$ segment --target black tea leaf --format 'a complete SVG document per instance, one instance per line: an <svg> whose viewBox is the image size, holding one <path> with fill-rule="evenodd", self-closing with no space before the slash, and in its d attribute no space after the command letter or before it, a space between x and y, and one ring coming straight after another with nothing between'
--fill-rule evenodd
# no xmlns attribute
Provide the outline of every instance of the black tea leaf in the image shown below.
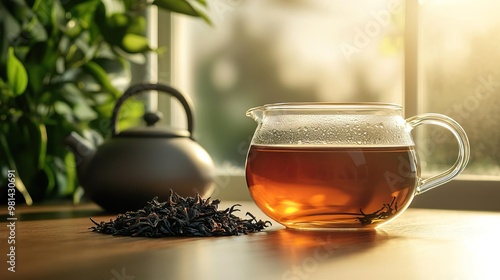
<svg viewBox="0 0 500 280"><path fill-rule="evenodd" d="M97 222L90 218L95 225L91 227L92 231L100 233L124 236L158 237L177 236L197 236L201 237L237 235L258 232L272 224L268 221L257 220L252 214L247 212L248 219L243 219L236 216L233 213L240 210L235 207L242 206L238 204L224 210L218 210L219 200L202 199L198 194L194 197L182 197L175 193L171 189L169 199L165 202L159 202L157 196L147 203L145 207L137 211L129 211L123 214L119 214L115 220Z"/></svg>

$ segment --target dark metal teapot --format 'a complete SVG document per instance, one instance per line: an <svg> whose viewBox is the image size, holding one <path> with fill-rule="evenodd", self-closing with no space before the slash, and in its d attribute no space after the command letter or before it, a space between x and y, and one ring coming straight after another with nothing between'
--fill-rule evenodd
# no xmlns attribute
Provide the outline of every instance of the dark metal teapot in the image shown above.
<svg viewBox="0 0 500 280"><path fill-rule="evenodd" d="M136 210L145 206L147 201L156 196L166 198L170 189L183 196L194 196L197 192L202 196L210 195L213 190L214 166L210 155L192 138L193 126L193 116L190 101L178 91L170 86L159 84L139 84L129 88L117 102L112 115L112 137L96 149L90 143L74 132L64 140L75 156L79 181L91 199L109 212L120 212L128 210ZM148 127L139 127L117 132L117 118L120 107L125 100L143 91L154 90L172 95L179 100L186 112L188 130L176 130L154 126L160 118L157 113L145 113L144 118Z"/></svg>

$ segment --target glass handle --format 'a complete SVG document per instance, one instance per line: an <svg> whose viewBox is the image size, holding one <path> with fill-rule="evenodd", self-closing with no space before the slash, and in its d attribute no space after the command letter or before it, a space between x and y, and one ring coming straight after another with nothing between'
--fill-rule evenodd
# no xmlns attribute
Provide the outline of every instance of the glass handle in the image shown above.
<svg viewBox="0 0 500 280"><path fill-rule="evenodd" d="M426 179L420 180L418 187L417 185L416 195L418 195L443 184L451 180L462 172L465 168L469 160L470 154L470 146L468 138L463 128L454 120L442 114L437 114L429 113L425 114L419 115L406 119L406 121L412 130L416 127L423 124L428 124L437 125L447 129L455 136L459 146L459 151L457 159L453 166L447 170L439 174Z"/></svg>

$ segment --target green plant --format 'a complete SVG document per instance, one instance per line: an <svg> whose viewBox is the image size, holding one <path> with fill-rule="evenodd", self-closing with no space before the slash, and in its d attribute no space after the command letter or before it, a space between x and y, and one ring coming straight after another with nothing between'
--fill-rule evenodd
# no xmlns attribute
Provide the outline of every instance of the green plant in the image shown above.
<svg viewBox="0 0 500 280"><path fill-rule="evenodd" d="M130 78L130 62L152 50L144 34L146 26L144 10L148 4L171 11L208 19L203 11L207 4L204 0L191 1L185 0L158 0L150 2L143 0L56 0L52 1L38 0L1 0L0 7L0 183L2 190L0 197L6 196L7 170L16 170L16 187L29 205L33 199L43 199L47 197L67 197L74 193L77 182L73 157L63 145L61 140L72 131L76 131L95 142L107 136L109 129L109 118L115 101L121 94L127 83L117 84L116 81ZM138 102L129 104L128 114L120 116L120 125L131 125L142 113L142 105Z"/></svg>

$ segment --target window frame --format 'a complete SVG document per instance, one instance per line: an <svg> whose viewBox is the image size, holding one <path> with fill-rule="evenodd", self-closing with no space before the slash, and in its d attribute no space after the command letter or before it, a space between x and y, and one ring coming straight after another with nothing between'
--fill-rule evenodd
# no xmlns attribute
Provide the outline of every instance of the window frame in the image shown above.
<svg viewBox="0 0 500 280"><path fill-rule="evenodd" d="M500 203L493 198L500 198L500 176L460 175L458 177L444 185L416 197L411 207L445 209L468 210L500 211ZM405 33L405 86L404 101L405 115L408 117L422 113L424 112L422 107L424 92L420 82L418 78L422 72L419 61L419 51L418 53L420 32L418 19L420 11L420 4L418 0L405 0L405 20L407 29Z"/></svg>

